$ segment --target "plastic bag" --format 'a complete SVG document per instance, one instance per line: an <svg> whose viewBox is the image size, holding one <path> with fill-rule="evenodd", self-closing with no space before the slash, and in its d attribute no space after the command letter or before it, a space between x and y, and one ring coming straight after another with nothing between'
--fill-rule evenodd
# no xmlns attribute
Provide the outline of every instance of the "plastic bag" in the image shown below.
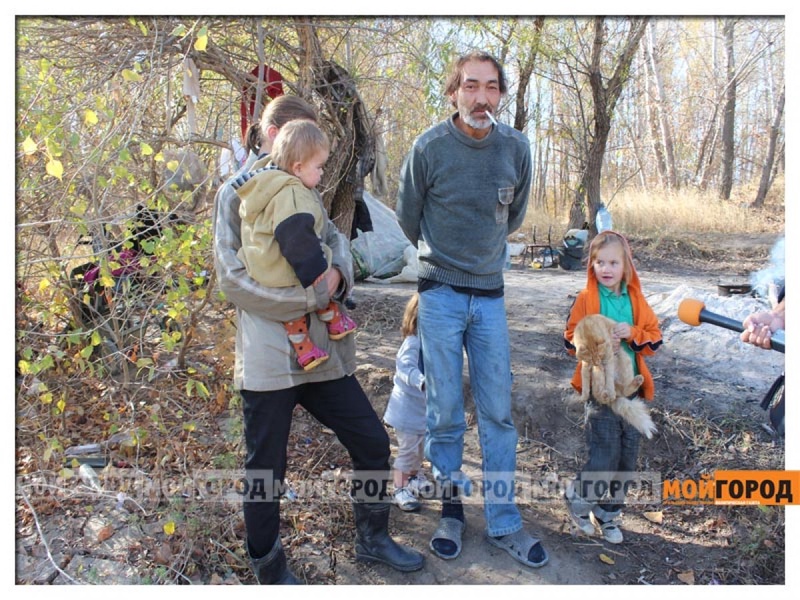
<svg viewBox="0 0 800 600"><path fill-rule="evenodd" d="M372 195L365 191L363 196L370 213L373 227L373 232L361 232L356 238L351 241L351 252L354 264L354 275L357 280L364 279L368 277L381 278L387 278L399 274L406 265L404 254L407 247L412 246L400 227L394 212Z"/></svg>

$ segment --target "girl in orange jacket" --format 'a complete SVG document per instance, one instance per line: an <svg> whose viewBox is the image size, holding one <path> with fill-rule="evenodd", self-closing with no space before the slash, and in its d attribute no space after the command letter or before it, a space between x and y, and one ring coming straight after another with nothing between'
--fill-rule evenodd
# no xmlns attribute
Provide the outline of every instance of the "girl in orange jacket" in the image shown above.
<svg viewBox="0 0 800 600"><path fill-rule="evenodd" d="M573 337L576 326L585 315L601 313L617 322L613 332L614 339L620 343L619 351L627 353L633 362L635 374L642 374L644 381L637 394L647 400L652 400L654 395L653 378L644 360L645 356L653 355L663 342L657 317L643 295L628 242L621 234L608 230L598 234L590 244L586 286L577 296L570 311L564 336L567 351L574 355ZM623 537L618 525L624 494L611 497L596 498L595 490L617 489L609 483L625 472L633 472L636 468L641 434L606 405L601 405L590 398L586 428L588 460L574 482L566 490L567 506L573 521L584 533L591 534L598 528L609 543L622 543ZM571 382L576 391L582 391L581 369L578 363Z"/></svg>

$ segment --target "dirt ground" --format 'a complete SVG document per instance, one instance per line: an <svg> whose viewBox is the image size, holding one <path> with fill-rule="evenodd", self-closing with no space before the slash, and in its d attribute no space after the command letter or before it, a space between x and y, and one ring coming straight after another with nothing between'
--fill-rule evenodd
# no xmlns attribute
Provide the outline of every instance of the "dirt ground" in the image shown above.
<svg viewBox="0 0 800 600"><path fill-rule="evenodd" d="M527 569L485 541L482 503L468 498L465 508L467 524L461 557L451 561L438 560L427 548L438 519L440 503L429 499L418 514L392 509L391 528L397 539L420 550L427 557L424 569L404 575L384 566L356 563L352 548L353 527L347 504L286 501L282 514L282 535L293 570L309 584L471 585L584 584L648 585L781 584L786 583L785 518L783 509L760 507L633 505L623 513L624 544L613 546L598 537L578 536L572 531L561 499L556 494L527 494L524 489L517 500L527 529L540 536L550 555L550 563L541 569ZM712 236L686 243L631 240L644 290L661 321L665 344L649 362L658 389L651 412L659 433L641 445L640 470L660 473L663 479L696 479L717 469L784 469L784 442L766 427L767 417L757 404L783 366L783 355L740 344L735 333L707 324L692 328L676 319L677 304L684 296L701 298L717 311L740 320L759 304L755 297L718 297L717 283L743 280L766 265L778 235L748 237ZM65 523L62 509L48 521L17 528L17 583L93 582L106 583L140 582L145 569L161 564L161 583L254 583L241 550L243 528L238 506L200 514L212 543L195 536L187 549L163 536L164 517L134 521L111 495L97 501L91 514L78 510L81 522ZM511 335L514 413L519 436L517 469L522 481L558 482L574 475L583 463L582 409L568 385L575 363L563 350L561 334L572 299L585 283L585 272L556 268L532 269L515 258L506 278L506 301ZM379 415L383 414L391 385L403 306L415 285L358 282L355 292L359 363L357 375ZM299 409L291 433L289 483L304 477L327 477L348 469L347 456L333 436ZM464 456L464 472L479 477L481 461L475 422L470 417ZM220 430L208 429L207 436L230 436L230 424L239 414L223 410L215 418ZM467 411L473 411L466 374ZM183 574L170 578L163 565ZM241 452L240 439L230 442ZM26 511L18 502L18 517ZM41 537L51 541L44 549Z"/></svg>
<svg viewBox="0 0 800 600"><path fill-rule="evenodd" d="M426 547L438 520L439 502L427 502L419 514L394 511L393 524L399 537L427 554L425 569L415 574L396 574L385 568L356 567L346 576L340 566L337 572L343 582L447 584L710 584L783 583L785 578L783 517L777 511L746 507L636 505L623 513L624 544L615 547L599 537L576 536L571 528L561 499L551 494L518 502L527 528L542 538L551 560L542 569L528 569L484 541L483 505L475 498L467 504L462 556L453 561L440 561ZM660 472L663 478L697 479L702 473L724 468L783 469L784 444L763 426L767 419L757 403L783 367L783 355L752 348L738 342L733 332L706 324L694 329L677 320L677 303L682 296L707 300L707 306L734 318L743 318L757 302L754 298L734 297L716 300L718 282L746 280L751 271L762 269L776 238L769 236L747 240L711 238L696 243L709 254L698 258L686 252L641 246L632 240L640 274L649 301L661 319L666 343L649 363L656 379L657 392L651 413L660 432L641 446L640 470ZM516 258L506 276L506 300L512 348L513 400L519 435L518 470L523 480L556 481L573 475L583 465L582 409L568 385L575 363L563 351L561 333L572 298L585 284L585 272L523 267ZM380 415L392 386L393 352L399 345L398 328L402 305L414 289L414 284L363 284L357 287L355 318L366 326L358 339L362 357L358 373ZM476 424L470 423L466 438L464 470L479 479L481 466ZM673 260L660 258L665 251ZM464 386L469 399L468 378Z"/></svg>

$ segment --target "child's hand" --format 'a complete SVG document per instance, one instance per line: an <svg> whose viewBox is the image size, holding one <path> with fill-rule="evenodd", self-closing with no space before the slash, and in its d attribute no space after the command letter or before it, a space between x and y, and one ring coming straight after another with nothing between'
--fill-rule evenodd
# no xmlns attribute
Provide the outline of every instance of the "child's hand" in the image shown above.
<svg viewBox="0 0 800 600"><path fill-rule="evenodd" d="M616 341L623 340L627 340L631 336L632 332L631 326L629 324L622 322L617 322L612 331L612 334L615 340Z"/></svg>

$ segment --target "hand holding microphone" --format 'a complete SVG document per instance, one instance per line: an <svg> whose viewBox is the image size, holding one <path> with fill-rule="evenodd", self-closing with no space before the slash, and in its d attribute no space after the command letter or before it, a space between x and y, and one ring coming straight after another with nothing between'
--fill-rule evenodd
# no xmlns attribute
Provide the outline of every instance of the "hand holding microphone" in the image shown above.
<svg viewBox="0 0 800 600"><path fill-rule="evenodd" d="M731 318L708 311L703 302L695 299L684 299L678 307L678 315L681 321L693 326L698 326L703 322L719 326L742 334L741 339L746 342L765 348L769 348L781 352L785 352L785 344L783 326L783 300L774 311L767 313L757 313L748 317L743 324ZM765 323L758 315L771 314L769 322ZM781 329L772 331L772 326L777 327L780 323ZM765 328L771 333L766 336Z"/></svg>

